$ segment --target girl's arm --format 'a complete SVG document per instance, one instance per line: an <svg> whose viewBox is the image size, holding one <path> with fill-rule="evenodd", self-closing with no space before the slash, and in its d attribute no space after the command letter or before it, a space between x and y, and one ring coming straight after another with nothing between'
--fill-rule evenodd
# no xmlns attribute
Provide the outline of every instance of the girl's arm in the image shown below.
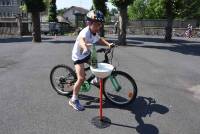
<svg viewBox="0 0 200 134"><path fill-rule="evenodd" d="M89 44L86 43L85 38L81 37L80 38L79 43L81 48L84 50L87 50L89 48Z"/></svg>
<svg viewBox="0 0 200 134"><path fill-rule="evenodd" d="M110 47L111 45L112 44L108 42L103 38L101 37L99 41L98 42L99 44L106 45Z"/></svg>

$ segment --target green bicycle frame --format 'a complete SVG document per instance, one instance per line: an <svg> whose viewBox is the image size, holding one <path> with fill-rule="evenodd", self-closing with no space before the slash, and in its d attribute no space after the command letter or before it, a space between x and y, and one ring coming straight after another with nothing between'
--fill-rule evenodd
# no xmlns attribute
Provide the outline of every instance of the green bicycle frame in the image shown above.
<svg viewBox="0 0 200 134"><path fill-rule="evenodd" d="M122 88L119 83L115 77L115 76L110 75L109 77L115 90L115 91L119 92L121 89Z"/></svg>

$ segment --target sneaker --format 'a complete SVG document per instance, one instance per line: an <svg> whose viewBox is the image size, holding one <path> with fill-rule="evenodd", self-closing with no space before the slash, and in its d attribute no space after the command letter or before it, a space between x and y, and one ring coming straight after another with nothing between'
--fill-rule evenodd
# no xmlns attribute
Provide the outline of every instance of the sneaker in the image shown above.
<svg viewBox="0 0 200 134"><path fill-rule="evenodd" d="M79 100L72 101L70 98L69 103L69 105L73 107L74 109L78 111L82 111L85 110L84 106L81 105L79 101Z"/></svg>

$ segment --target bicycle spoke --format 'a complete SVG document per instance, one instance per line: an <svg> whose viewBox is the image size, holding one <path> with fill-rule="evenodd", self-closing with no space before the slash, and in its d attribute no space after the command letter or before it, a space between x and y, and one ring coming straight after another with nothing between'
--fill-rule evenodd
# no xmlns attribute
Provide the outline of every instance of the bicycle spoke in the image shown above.
<svg viewBox="0 0 200 134"><path fill-rule="evenodd" d="M123 72L119 71L114 71L111 75L111 77L106 79L104 85L104 93L106 98L111 102L118 105L126 105L132 102L135 98L137 94L137 88L135 83L133 79L127 74Z"/></svg>
<svg viewBox="0 0 200 134"><path fill-rule="evenodd" d="M59 65L55 67L54 67L51 72L50 77L51 82L52 86L55 90L57 92L60 94L65 95L72 93L73 87L73 85L75 81L76 76L74 71L70 68L64 65Z"/></svg>

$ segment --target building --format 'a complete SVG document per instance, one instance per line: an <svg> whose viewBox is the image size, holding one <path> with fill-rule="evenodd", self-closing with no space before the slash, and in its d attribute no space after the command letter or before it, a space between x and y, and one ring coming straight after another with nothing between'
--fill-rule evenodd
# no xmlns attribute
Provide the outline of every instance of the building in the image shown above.
<svg viewBox="0 0 200 134"><path fill-rule="evenodd" d="M23 3L22 0L1 0L0 3L0 18L13 18L18 14L20 14L22 17L23 18L27 17L27 13L22 13L20 10L20 5L24 4Z"/></svg>
<svg viewBox="0 0 200 134"><path fill-rule="evenodd" d="M85 25L85 17L87 13L89 10L79 7L73 6L69 8L64 11L64 15L63 16L66 20L70 22L72 26L77 27L81 27Z"/></svg>
<svg viewBox="0 0 200 134"><path fill-rule="evenodd" d="M3 35L21 35L27 33L28 33L28 25L27 21L28 21L27 17L28 17L27 13L23 13L20 9L20 7L23 3L23 0L0 0L0 34Z"/></svg>

